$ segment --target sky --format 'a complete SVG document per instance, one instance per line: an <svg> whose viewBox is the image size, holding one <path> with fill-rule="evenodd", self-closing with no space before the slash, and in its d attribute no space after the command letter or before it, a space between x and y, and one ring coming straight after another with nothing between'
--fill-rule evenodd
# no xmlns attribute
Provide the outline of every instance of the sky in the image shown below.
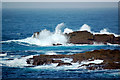
<svg viewBox="0 0 120 80"><path fill-rule="evenodd" d="M116 2L120 1L120 0L2 0L2 2Z"/></svg>
<svg viewBox="0 0 120 80"><path fill-rule="evenodd" d="M3 2L2 5L3 8L111 8L118 7L118 2Z"/></svg>

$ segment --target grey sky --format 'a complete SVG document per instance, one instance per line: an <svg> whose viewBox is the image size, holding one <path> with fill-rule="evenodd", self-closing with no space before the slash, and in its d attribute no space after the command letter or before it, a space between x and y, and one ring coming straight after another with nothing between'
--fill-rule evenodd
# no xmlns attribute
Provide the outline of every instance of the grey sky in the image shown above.
<svg viewBox="0 0 120 80"><path fill-rule="evenodd" d="M2 7L5 8L106 8L110 7L111 8L118 7L118 3L116 2L3 2Z"/></svg>
<svg viewBox="0 0 120 80"><path fill-rule="evenodd" d="M116 2L120 1L120 0L1 0L4 2Z"/></svg>

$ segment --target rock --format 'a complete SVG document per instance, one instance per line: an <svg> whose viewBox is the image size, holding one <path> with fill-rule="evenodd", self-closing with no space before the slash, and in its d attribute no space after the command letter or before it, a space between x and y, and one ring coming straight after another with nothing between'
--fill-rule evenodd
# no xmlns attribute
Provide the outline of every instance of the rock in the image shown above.
<svg viewBox="0 0 120 80"><path fill-rule="evenodd" d="M103 69L120 69L120 63L115 63L111 62L113 63L109 63L104 66Z"/></svg>
<svg viewBox="0 0 120 80"><path fill-rule="evenodd" d="M73 64L70 63L60 63L56 66L60 66L67 65L68 66Z"/></svg>
<svg viewBox="0 0 120 80"><path fill-rule="evenodd" d="M34 59L33 64L34 65L39 65L48 64L52 63L52 59L48 58L39 58L37 59L38 58Z"/></svg>
<svg viewBox="0 0 120 80"><path fill-rule="evenodd" d="M26 60L27 64L32 64L33 62L33 58L30 58Z"/></svg>
<svg viewBox="0 0 120 80"><path fill-rule="evenodd" d="M79 44L93 44L94 42L99 43L108 44L106 43L116 44L120 44L120 36L118 37L116 37L112 34L97 34L93 35L93 34L87 31L76 31L68 34L64 34L67 35L69 39L68 43Z"/></svg>
<svg viewBox="0 0 120 80"><path fill-rule="evenodd" d="M38 38L39 32L36 32L33 34L33 38Z"/></svg>
<svg viewBox="0 0 120 80"><path fill-rule="evenodd" d="M114 38L116 37L112 34L95 34L94 37L94 41L98 43L102 43L106 44L107 43L114 43Z"/></svg>
<svg viewBox="0 0 120 80"><path fill-rule="evenodd" d="M106 49L108 50L101 49L99 50L89 51L84 53L80 53L69 55L44 55L42 54L38 56L33 56L33 58L30 58L26 60L27 64L31 64L36 66L37 65L49 64L54 63L60 63L56 66L68 65L72 65L71 63L67 63L62 61L63 60L55 60L53 59L67 58L71 58L73 59L72 63L76 63L77 62L81 63L83 61L87 61L85 60L89 61L93 61L99 59L99 60L103 60L104 61L100 64L95 64L91 63L86 65L87 64L80 65L82 66L86 66L86 68L91 70L98 69L120 69L120 50L114 50Z"/></svg>
<svg viewBox="0 0 120 80"><path fill-rule="evenodd" d="M99 43L108 44L106 43L116 44L120 44L120 36L116 37L112 34L98 34L92 35L94 34L87 31L75 31L67 34L63 34L67 37L68 37L68 43L77 44L94 44L94 42ZM33 38L38 38L39 40L38 34L39 36L40 32L36 32L33 34ZM61 43L54 43L53 46L63 45Z"/></svg>
<svg viewBox="0 0 120 80"><path fill-rule="evenodd" d="M78 44L92 44L93 42L93 34L89 33L91 32L85 31L77 31L70 33L67 35L69 38L69 43Z"/></svg>
<svg viewBox="0 0 120 80"><path fill-rule="evenodd" d="M55 63L59 63L63 61L59 60L53 60L53 58L58 58L71 57L67 55L42 55L42 54L39 56L33 56L33 58L30 58L26 60L27 64L38 65L48 64Z"/></svg>
<svg viewBox="0 0 120 80"><path fill-rule="evenodd" d="M6 59L9 60L15 60L12 58L8 58L10 59Z"/></svg>
<svg viewBox="0 0 120 80"><path fill-rule="evenodd" d="M114 44L120 44L120 35L119 37L115 37L114 40Z"/></svg>
<svg viewBox="0 0 120 80"><path fill-rule="evenodd" d="M52 60L52 63L62 63L64 61L60 60Z"/></svg>
<svg viewBox="0 0 120 80"><path fill-rule="evenodd" d="M58 43L57 44L53 44L53 46L54 46L63 45L59 43Z"/></svg>

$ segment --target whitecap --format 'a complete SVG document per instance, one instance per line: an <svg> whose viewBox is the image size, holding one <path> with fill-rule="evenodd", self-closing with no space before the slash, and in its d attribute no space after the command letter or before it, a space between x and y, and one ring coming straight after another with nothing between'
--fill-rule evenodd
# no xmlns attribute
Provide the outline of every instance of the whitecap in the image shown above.
<svg viewBox="0 0 120 80"><path fill-rule="evenodd" d="M62 46L86 46L89 44L74 44L70 43L72 44L67 43L69 39L68 38L65 34L68 33L66 34L71 33L74 31L76 31L68 28L65 28L63 33L61 30L61 28L64 27L64 23L61 23L57 25L54 32L50 32L49 30L45 29L40 32L38 32L34 33L31 37L28 37L24 39L14 40L0 41L0 43L11 42L20 42L29 43L27 44L19 43L20 45L29 46L28 44L33 44L31 45L35 44L33 45L44 46L53 46L53 44L62 44ZM100 30L100 32L95 32L91 31L91 27L89 25L86 24L82 25L82 27L78 30L81 31L87 31L93 33L94 35L97 34L112 34L116 37L120 36L120 35L118 35L114 33L108 32L108 30L104 28L103 30ZM95 43L92 45L96 45L100 44L98 45L104 45L100 43Z"/></svg>
<svg viewBox="0 0 120 80"><path fill-rule="evenodd" d="M26 60L29 58L32 58L33 56L34 55L29 55L31 56L22 57L19 59L20 58L16 58L13 60L0 60L0 64L1 63L7 66L12 67L21 67L21 68L25 66L29 66L31 64L27 64Z"/></svg>
<svg viewBox="0 0 120 80"><path fill-rule="evenodd" d="M48 51L50 52L46 52L45 55L58 55L58 54L52 51Z"/></svg>
<svg viewBox="0 0 120 80"><path fill-rule="evenodd" d="M0 56L7 56L7 53L3 54L0 54Z"/></svg>
<svg viewBox="0 0 120 80"><path fill-rule="evenodd" d="M81 64L91 64L89 63L99 64L103 62L105 60L101 60L97 59L98 60L88 61L82 61Z"/></svg>

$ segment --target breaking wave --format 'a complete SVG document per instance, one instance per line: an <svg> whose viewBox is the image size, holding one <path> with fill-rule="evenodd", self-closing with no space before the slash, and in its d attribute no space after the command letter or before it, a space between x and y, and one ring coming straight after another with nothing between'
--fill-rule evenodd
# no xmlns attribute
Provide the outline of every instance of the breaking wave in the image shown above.
<svg viewBox="0 0 120 80"><path fill-rule="evenodd" d="M30 37L23 39L18 40L14 40L2 41L2 43L7 42L24 42L30 44L32 44L40 46L46 46L61 45L65 45L63 46L67 45L71 45L67 43L68 41L67 35L66 37L64 34L68 34L74 32L72 31L76 31L68 28L65 28L63 32L62 33L61 29L64 25L64 23L61 23L57 25L54 32L50 32L49 30L45 29L40 32L36 32ZM100 30L100 32L95 32L91 31L91 27L89 25L85 24L77 31L86 31L90 32L94 34L112 34L116 37L120 36L119 35L112 33L108 32L107 29ZM95 45L97 44L96 42Z"/></svg>
<svg viewBox="0 0 120 80"><path fill-rule="evenodd" d="M19 67L23 68L25 66L29 66L29 63L28 65L26 61L28 58L32 58L34 56L32 55L28 56L19 58L21 59L17 58L16 58L12 60L0 60L0 64L1 62L3 67L5 64L5 66L14 67Z"/></svg>

